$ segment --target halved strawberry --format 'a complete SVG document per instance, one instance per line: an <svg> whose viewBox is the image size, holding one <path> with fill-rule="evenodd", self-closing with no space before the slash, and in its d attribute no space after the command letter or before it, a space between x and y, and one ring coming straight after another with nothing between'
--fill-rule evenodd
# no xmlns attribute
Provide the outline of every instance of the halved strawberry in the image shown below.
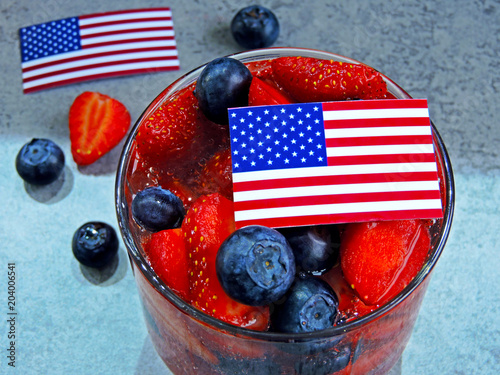
<svg viewBox="0 0 500 375"><path fill-rule="evenodd" d="M182 298L188 301L189 287L189 283L187 270L188 266L187 252L184 243L184 236L181 228L160 231L152 234L151 239L145 246L145 250L151 265L162 281Z"/></svg>
<svg viewBox="0 0 500 375"><path fill-rule="evenodd" d="M216 153L203 167L200 177L200 183L202 187L201 191L205 194L218 193L222 194L226 198L232 200L232 175L231 152L230 148L224 148Z"/></svg>
<svg viewBox="0 0 500 375"><path fill-rule="evenodd" d="M422 267L426 259L430 245L430 235L427 227L422 220L400 220L396 221L388 221L348 224L342 236L340 253L342 271L346 280L363 302L369 305L382 304L388 301L408 285Z"/></svg>
<svg viewBox="0 0 500 375"><path fill-rule="evenodd" d="M130 114L124 105L118 101L106 95L95 92L84 92L75 99L69 111L69 126L71 145L71 151L75 162L79 165L87 165L91 164L115 147L126 134L130 125Z"/></svg>
<svg viewBox="0 0 500 375"><path fill-rule="evenodd" d="M286 104L292 103L289 98L288 98L281 92L279 90L268 83L256 77L253 77L250 87L249 92L249 100L248 102L249 106L269 105Z"/></svg>
<svg viewBox="0 0 500 375"><path fill-rule="evenodd" d="M182 154L182 151L189 147L196 134L198 114L198 102L193 93L194 85L191 89L187 89L182 91L176 96L162 105L143 123L138 131L136 138L138 151L141 156L152 160L160 158L168 158L172 156Z"/></svg>
<svg viewBox="0 0 500 375"><path fill-rule="evenodd" d="M325 60L303 57L282 57L272 60L273 76L278 85L299 102L321 102L354 99L378 99L385 98L387 91L386 84L381 75L372 68L362 64L353 64L331 60Z"/></svg>
<svg viewBox="0 0 500 375"><path fill-rule="evenodd" d="M244 305L233 300L225 293L217 277L215 263L216 255L221 243L235 230L232 202L217 193L199 197L191 207L184 219L182 226L186 248L188 252L188 276L190 284L191 304L206 313L231 324L256 330L264 330L268 328L269 318L269 307L256 307Z"/></svg>

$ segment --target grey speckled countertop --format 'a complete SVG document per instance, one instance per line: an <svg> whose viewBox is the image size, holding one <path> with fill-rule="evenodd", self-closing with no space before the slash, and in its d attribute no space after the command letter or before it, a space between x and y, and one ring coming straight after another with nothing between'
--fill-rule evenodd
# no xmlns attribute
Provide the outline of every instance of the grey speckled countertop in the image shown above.
<svg viewBox="0 0 500 375"><path fill-rule="evenodd" d="M78 168L71 159L67 120L68 109L74 98L83 91L98 91L119 99L126 105L134 122L146 106L163 88L183 73L216 57L239 51L228 30L231 18L244 3L233 0L215 2L174 0L164 2L147 0L122 0L114 2L2 0L0 4L0 74L2 78L0 93L0 278L0 374L169 374L148 339L136 289L122 243L117 268L112 275L93 274L77 265L69 247L74 230L86 221L103 220L117 228L113 202L115 171L119 154L119 147L90 167ZM321 1L263 0L261 4L274 10L281 23L281 34L275 46L307 47L335 52L367 63L394 79L413 96L428 98L431 116L447 145L455 171L457 197L455 219L447 246L436 268L411 340L393 374L500 374L499 249L500 163L498 157L500 130L497 112L500 100L500 2L496 0ZM115 10L169 5L172 9L181 65L181 71L109 79L77 84L26 95L22 93L18 31L20 27L76 15ZM32 137L47 137L61 145L67 157L65 177L56 187L35 189L24 184L15 172L14 159L20 147ZM15 262L17 274L17 319L16 369L7 365L7 262Z"/></svg>

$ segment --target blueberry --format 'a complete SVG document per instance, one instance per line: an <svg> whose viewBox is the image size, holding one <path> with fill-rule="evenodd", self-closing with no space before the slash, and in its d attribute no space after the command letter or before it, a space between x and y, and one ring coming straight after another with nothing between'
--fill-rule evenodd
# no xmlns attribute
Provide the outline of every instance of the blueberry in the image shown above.
<svg viewBox="0 0 500 375"><path fill-rule="evenodd" d="M335 373L346 368L349 363L351 355L351 350L349 346L345 345L344 346L336 347L330 350L322 352L315 356L303 357L299 357L300 359L294 366L297 373L303 375L326 375Z"/></svg>
<svg viewBox="0 0 500 375"><path fill-rule="evenodd" d="M231 31L233 36L237 43L243 47L248 49L263 48L271 46L277 39L279 35L280 28L278 20L272 11L259 5L253 5L242 9L235 15L231 23Z"/></svg>
<svg viewBox="0 0 500 375"><path fill-rule="evenodd" d="M117 253L118 247L118 240L116 232L110 225L100 222L88 222L78 228L74 234L72 242L72 250L75 257L80 263L86 266L94 268L100 268L109 264L113 259Z"/></svg>
<svg viewBox="0 0 500 375"><path fill-rule="evenodd" d="M294 282L282 303L274 305L274 310L271 316L271 324L272 330L279 332L296 333L311 332L333 327L336 322L338 314L338 299L335 293L327 283L320 279L310 276L296 277Z"/></svg>
<svg viewBox="0 0 500 375"><path fill-rule="evenodd" d="M26 143L21 149L17 155L15 164L18 174L27 182L34 185L46 185L55 181L62 173L65 163L65 159L64 154L60 147L52 141L48 139L43 139L33 138L30 142Z"/></svg>
<svg viewBox="0 0 500 375"><path fill-rule="evenodd" d="M226 57L218 58L208 63L202 71L197 81L195 91L195 95L198 100L200 108L208 119L219 124L228 124L228 116L227 109L233 107L242 107L248 105L248 99L249 89L252 79L252 75L248 68L240 61Z"/></svg>
<svg viewBox="0 0 500 375"><path fill-rule="evenodd" d="M290 244L294 252L297 267L299 271L319 275L324 273L333 267L337 261L339 252L340 241L339 232L336 226L306 226L304 227L297 227L280 229L280 231L285 237Z"/></svg>
<svg viewBox="0 0 500 375"><path fill-rule="evenodd" d="M293 253L285 238L277 231L267 227L254 225L242 228L234 232L225 240L219 249L216 259L216 269L219 280L226 293L232 298L244 304L256 306L265 305L278 300L283 297L293 282L296 270Z"/></svg>
<svg viewBox="0 0 500 375"><path fill-rule="evenodd" d="M157 186L158 187L149 187L137 193L132 202L132 213L133 217L138 224L147 230L153 232L180 227L185 214L182 200L170 191Z"/></svg>

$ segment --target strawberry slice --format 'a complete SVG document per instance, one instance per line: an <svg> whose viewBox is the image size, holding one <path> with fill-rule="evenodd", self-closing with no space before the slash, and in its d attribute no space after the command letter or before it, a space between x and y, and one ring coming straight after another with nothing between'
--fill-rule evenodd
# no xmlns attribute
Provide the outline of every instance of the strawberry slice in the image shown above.
<svg viewBox="0 0 500 375"><path fill-rule="evenodd" d="M184 237L181 227L175 229L165 230L153 233L150 240L145 246L145 251L148 256L149 262L162 281L182 298L188 301L189 283L187 271L188 266L187 253L184 244Z"/></svg>
<svg viewBox="0 0 500 375"><path fill-rule="evenodd" d="M190 145L196 134L198 114L198 102L193 93L194 86L190 89L186 89L182 91L176 96L158 108L141 126L136 137L138 151L142 157L152 160L160 158L168 158L172 156L182 156L185 149Z"/></svg>
<svg viewBox="0 0 500 375"><path fill-rule="evenodd" d="M297 101L302 102L315 102L336 101L354 99L380 99L385 98L387 91L386 84L381 75L372 68L362 64L352 64L343 62L303 57L280 57L272 61L273 76L278 85Z"/></svg>
<svg viewBox="0 0 500 375"><path fill-rule="evenodd" d="M71 150L74 161L79 165L88 165L93 163L116 146L128 131L130 124L130 114L124 105L115 99L97 92L84 92L75 99L69 110L69 126L71 145Z"/></svg>
<svg viewBox="0 0 500 375"><path fill-rule="evenodd" d="M268 83L256 77L253 77L249 90L249 106L269 105L286 104L292 103L282 92Z"/></svg>
<svg viewBox="0 0 500 375"><path fill-rule="evenodd" d="M232 200L232 176L231 153L230 148L224 148L216 153L204 166L201 172L200 183L204 194L209 194L218 192L228 199Z"/></svg>
<svg viewBox="0 0 500 375"><path fill-rule="evenodd" d="M382 304L388 301L401 291L415 276L422 267L426 259L430 245L430 236L427 226L421 220L400 220L398 221L389 221L348 224L342 236L340 252L342 271L346 280L360 299L368 305Z"/></svg>
<svg viewBox="0 0 500 375"><path fill-rule="evenodd" d="M268 328L269 320L269 307L256 307L244 305L233 300L225 293L217 277L215 264L216 254L223 240L234 231L233 203L218 193L202 196L195 201L186 215L182 226L185 238L185 244L189 259L188 276L190 284L191 301L192 305L212 316L231 324L256 330L264 330Z"/></svg>
<svg viewBox="0 0 500 375"><path fill-rule="evenodd" d="M184 236L180 227L175 229L169 229L158 232L152 234L151 239L146 245L144 249L153 268L163 282L168 286L182 298L187 300L189 291L189 283L187 270L188 264L186 249L184 246Z"/></svg>

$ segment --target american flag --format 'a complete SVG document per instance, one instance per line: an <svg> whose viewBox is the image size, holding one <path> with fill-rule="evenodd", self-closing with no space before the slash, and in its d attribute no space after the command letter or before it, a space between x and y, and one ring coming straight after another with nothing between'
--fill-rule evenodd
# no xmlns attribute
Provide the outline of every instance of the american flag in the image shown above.
<svg viewBox="0 0 500 375"><path fill-rule="evenodd" d="M153 8L147 9L127 10L72 17L26 27L19 30L22 67L23 91L28 93L53 87L87 80L104 78L121 75L144 73L179 69L179 63L170 8Z"/></svg>
<svg viewBox="0 0 500 375"><path fill-rule="evenodd" d="M292 104L229 109L232 160L235 219L237 228L253 224L280 227L367 221L442 217L440 190L428 108L426 99L396 99Z"/></svg>

